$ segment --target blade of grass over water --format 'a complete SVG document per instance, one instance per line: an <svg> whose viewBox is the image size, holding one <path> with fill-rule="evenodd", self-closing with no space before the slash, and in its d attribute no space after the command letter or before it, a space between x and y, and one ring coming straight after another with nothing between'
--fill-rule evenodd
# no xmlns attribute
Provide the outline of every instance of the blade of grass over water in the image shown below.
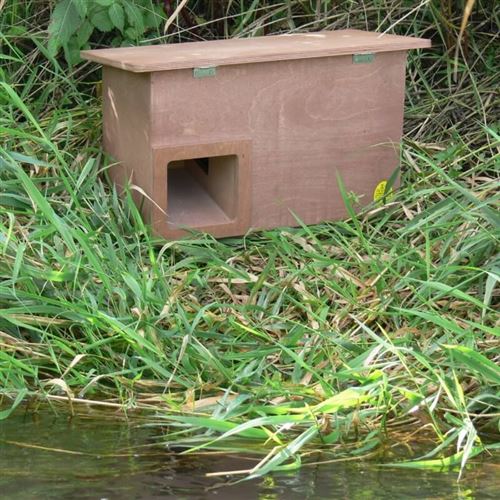
<svg viewBox="0 0 500 500"><path fill-rule="evenodd" d="M71 35L57 47L48 38L56 2L34 0L4 3L0 19L0 421L25 402L28 408L44 403L100 406L127 416L140 411L150 425L158 428L162 444L187 455L202 450L247 450L262 458L245 476L255 478L276 470L291 470L312 461L319 451L331 460L371 459L393 463L398 456L393 449L428 443L425 455L397 465L424 468L456 467L465 473L468 458L493 451L500 432L499 253L500 225L498 99L498 2L477 0L464 29L461 2L364 2L244 1L186 2L174 18L153 0L130 0L137 8L131 19L143 19L143 33L112 28ZM95 66L75 59L77 42L93 48L117 45L184 41L349 27L432 38L432 50L409 53L404 135L401 156L401 186L392 193L393 177L382 199L360 210L360 200L337 179L350 218L312 226L298 225L219 241L202 233L182 241L163 241L153 236L132 201L133 185L123 199L105 180L112 160L101 152L101 74Z"/></svg>

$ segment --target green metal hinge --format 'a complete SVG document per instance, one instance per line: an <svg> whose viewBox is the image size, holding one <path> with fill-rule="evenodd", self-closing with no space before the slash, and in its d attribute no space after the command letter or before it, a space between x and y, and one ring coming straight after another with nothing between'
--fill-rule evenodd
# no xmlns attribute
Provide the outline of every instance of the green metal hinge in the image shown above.
<svg viewBox="0 0 500 500"><path fill-rule="evenodd" d="M208 67L197 67L193 68L193 77L196 78L201 78L212 77L216 76L216 68L215 66L212 66Z"/></svg>
<svg viewBox="0 0 500 500"><path fill-rule="evenodd" d="M373 53L360 53L356 54L353 54L352 59L353 63L356 64L371 63L373 62L375 58L375 54Z"/></svg>

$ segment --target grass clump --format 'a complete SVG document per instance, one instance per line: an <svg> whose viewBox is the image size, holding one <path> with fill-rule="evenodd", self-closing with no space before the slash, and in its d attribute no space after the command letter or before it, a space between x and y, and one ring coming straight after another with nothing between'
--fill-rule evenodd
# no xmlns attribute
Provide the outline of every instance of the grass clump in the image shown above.
<svg viewBox="0 0 500 500"><path fill-rule="evenodd" d="M328 2L225 2L221 17L209 18L208 2L193 2L164 35L162 29L150 36L178 40L252 35L287 30L358 27L433 38L434 50L411 55L407 80L406 132L402 154L402 187L384 206L372 206L349 220L255 234L219 241L203 234L186 241L167 242L154 239L129 198L122 202L102 178L110 162L100 151L100 102L95 89L98 76L90 64L71 65L46 49L50 2L5 3L1 17L0 146L0 382L4 419L20 401L91 401L128 412L134 409L151 410L152 422L165 428L167 443L195 450L203 447L254 450L267 456L250 474L295 467L319 450L334 459L395 454L396 446L424 439L431 450L412 466L464 465L468 458L485 451L484 436L498 436L499 395L498 250L499 229L497 92L498 70L494 57L498 19L495 2L477 2L455 59L461 11L453 12L450 3L414 3L387 1L359 9L350 3L338 6ZM95 32L88 43L111 44L108 34Z"/></svg>

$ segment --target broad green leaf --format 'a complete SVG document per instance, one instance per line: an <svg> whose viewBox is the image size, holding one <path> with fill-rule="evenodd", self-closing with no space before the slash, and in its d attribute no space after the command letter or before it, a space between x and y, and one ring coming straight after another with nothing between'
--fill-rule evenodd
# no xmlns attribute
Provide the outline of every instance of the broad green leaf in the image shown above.
<svg viewBox="0 0 500 500"><path fill-rule="evenodd" d="M63 0L57 4L52 14L48 30L49 34L49 49L53 56L56 54L59 48L67 43L72 35L76 32L80 25L81 19L79 12L72 0Z"/></svg>
<svg viewBox="0 0 500 500"><path fill-rule="evenodd" d="M144 17L144 22L147 28L158 28L165 19L161 14L161 10L159 9L156 10L154 9L150 10L147 10Z"/></svg>
<svg viewBox="0 0 500 500"><path fill-rule="evenodd" d="M145 29L143 15L141 9L132 3L128 1L124 3L124 8L130 25L134 28L137 35L141 35L144 33Z"/></svg>
<svg viewBox="0 0 500 500"><path fill-rule="evenodd" d="M114 26L122 32L123 32L125 21L125 15L123 7L117 3L113 3L109 8L108 13L111 20Z"/></svg>
<svg viewBox="0 0 500 500"><path fill-rule="evenodd" d="M72 38L64 47L65 58L70 66L77 64L81 61L80 52L80 44L76 38Z"/></svg>
<svg viewBox="0 0 500 500"><path fill-rule="evenodd" d="M91 19L91 23L98 29L102 32L110 32L113 28L113 24L110 18L107 10L101 9L103 10L99 10L92 14Z"/></svg>
<svg viewBox="0 0 500 500"><path fill-rule="evenodd" d="M89 2L88 0L72 0L72 1L82 19L83 18L87 15L88 10Z"/></svg>
<svg viewBox="0 0 500 500"><path fill-rule="evenodd" d="M84 47L87 42L90 38L94 30L94 27L90 21L86 19L82 24L77 34L77 39L79 46L80 47Z"/></svg>
<svg viewBox="0 0 500 500"><path fill-rule="evenodd" d="M125 34L126 38L130 41L136 41L139 36L135 28L130 27L125 30Z"/></svg>

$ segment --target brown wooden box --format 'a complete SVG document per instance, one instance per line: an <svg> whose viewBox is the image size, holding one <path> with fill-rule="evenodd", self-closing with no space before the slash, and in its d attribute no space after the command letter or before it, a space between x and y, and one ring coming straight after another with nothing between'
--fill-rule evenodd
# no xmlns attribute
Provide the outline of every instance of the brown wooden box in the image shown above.
<svg viewBox="0 0 500 500"><path fill-rule="evenodd" d="M356 193L363 205L372 201L375 187L395 173L399 160L399 144L402 132L406 50L431 46L429 40L353 30L347 30L153 46L83 51L82 57L103 64L104 126L104 148L120 163L111 170L113 180L121 187L129 180L137 189L144 215L156 233L167 238L176 238L186 234L185 228L206 231L218 237L243 234L251 228L261 229L297 224L297 218L307 224L344 217L346 212L338 186L337 174L341 176L347 190Z"/></svg>

